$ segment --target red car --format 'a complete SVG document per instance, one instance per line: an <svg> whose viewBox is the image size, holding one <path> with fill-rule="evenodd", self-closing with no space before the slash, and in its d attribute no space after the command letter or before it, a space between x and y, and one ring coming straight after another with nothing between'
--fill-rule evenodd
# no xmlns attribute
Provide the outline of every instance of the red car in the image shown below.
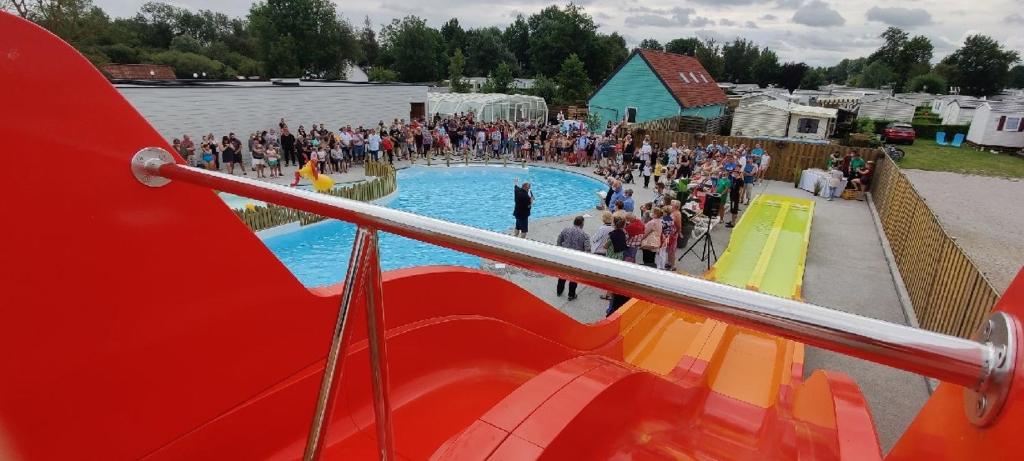
<svg viewBox="0 0 1024 461"><path fill-rule="evenodd" d="M894 143L901 142L909 144L913 144L917 135L912 125L905 123L890 123L884 129L882 135L883 142L890 143Z"/></svg>

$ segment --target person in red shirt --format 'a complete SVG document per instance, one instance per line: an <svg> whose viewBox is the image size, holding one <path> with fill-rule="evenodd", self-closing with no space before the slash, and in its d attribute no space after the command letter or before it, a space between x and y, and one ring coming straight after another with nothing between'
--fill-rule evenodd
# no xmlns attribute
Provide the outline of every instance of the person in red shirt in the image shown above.
<svg viewBox="0 0 1024 461"><path fill-rule="evenodd" d="M642 241L645 227L643 221L639 218L632 215L627 215L627 223L625 227L625 231L627 235L627 248L624 253L623 257L623 261L636 262L635 258Z"/></svg>

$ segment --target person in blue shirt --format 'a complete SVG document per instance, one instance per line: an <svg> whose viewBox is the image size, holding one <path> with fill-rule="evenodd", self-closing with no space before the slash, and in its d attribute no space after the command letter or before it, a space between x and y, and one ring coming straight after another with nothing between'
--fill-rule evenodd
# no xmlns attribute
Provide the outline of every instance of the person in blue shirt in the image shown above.
<svg viewBox="0 0 1024 461"><path fill-rule="evenodd" d="M759 157L763 155L765 150L761 147L759 143L754 145L756 146L750 151L751 155L755 157Z"/></svg>
<svg viewBox="0 0 1024 461"><path fill-rule="evenodd" d="M758 167L751 161L747 161L743 168L743 185L742 198L747 206L749 204L753 194L753 185Z"/></svg>
<svg viewBox="0 0 1024 461"><path fill-rule="evenodd" d="M623 210L629 213L633 213L635 205L634 199L632 198L633 194L633 189L626 189L624 192L624 198L622 199L623 205Z"/></svg>

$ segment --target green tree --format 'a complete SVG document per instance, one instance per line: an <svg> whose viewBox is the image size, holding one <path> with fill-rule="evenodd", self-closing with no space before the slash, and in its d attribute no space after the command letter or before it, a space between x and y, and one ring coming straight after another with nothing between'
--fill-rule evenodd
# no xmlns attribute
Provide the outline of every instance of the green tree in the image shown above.
<svg viewBox="0 0 1024 461"><path fill-rule="evenodd" d="M358 56L358 47L355 36L350 26L338 17L333 3L328 0L268 0L256 2L250 9L249 20L254 35L257 39L257 51L271 77L303 77L338 78L343 76L348 62L354 61Z"/></svg>
<svg viewBox="0 0 1024 461"><path fill-rule="evenodd" d="M446 73L444 56L445 52L443 40L439 31L428 26L424 19L414 16L407 16L401 20L395 19L383 29L381 36L382 48L382 56L388 67L397 72L400 79L406 82L427 82L434 81Z"/></svg>
<svg viewBox="0 0 1024 461"><path fill-rule="evenodd" d="M1013 88L1024 88L1024 65L1017 65L1009 70L1009 76L1008 87Z"/></svg>
<svg viewBox="0 0 1024 461"><path fill-rule="evenodd" d="M919 35L912 38L904 31L896 27L890 27L879 36L883 39L883 45L868 58L872 63L877 62L884 63L895 75L890 83L894 84L896 90L901 90L910 79L917 75L923 74L930 71L930 61L933 55L934 48L931 42L927 37Z"/></svg>
<svg viewBox="0 0 1024 461"><path fill-rule="evenodd" d="M456 93L465 93L469 91L468 85L466 83L463 79L465 64L465 59L462 53L461 49L455 49L454 53L449 60L448 74L450 91Z"/></svg>
<svg viewBox="0 0 1024 461"><path fill-rule="evenodd" d="M169 48L172 50L188 53L201 54L204 47L198 40L190 35L180 35L173 38Z"/></svg>
<svg viewBox="0 0 1024 461"><path fill-rule="evenodd" d="M720 47L714 39L706 39L697 49L695 53L695 57L715 80L723 79L724 71L724 62L720 51Z"/></svg>
<svg viewBox="0 0 1024 461"><path fill-rule="evenodd" d="M896 67L901 59L902 51L909 37L907 33L898 27L888 27L879 37L883 39L883 43L881 47L868 57L870 61L880 61L892 68Z"/></svg>
<svg viewBox="0 0 1024 461"><path fill-rule="evenodd" d="M805 63L801 63L787 62L780 67L779 78L779 85L791 92L796 89L799 88L805 74L808 72L809 68Z"/></svg>
<svg viewBox="0 0 1024 461"><path fill-rule="evenodd" d="M461 26L457 18L451 18L441 26L440 33L445 44L446 53L450 56L454 55L456 50L466 49L467 45L466 40L466 32Z"/></svg>
<svg viewBox="0 0 1024 461"><path fill-rule="evenodd" d="M492 27L469 30L466 34L466 73L471 76L487 75L496 70L500 63L507 64L513 71L517 70L515 55L506 47L500 28Z"/></svg>
<svg viewBox="0 0 1024 461"><path fill-rule="evenodd" d="M765 47L761 51L758 57L751 67L751 72L753 80L762 88L766 87L770 84L778 83L781 69L778 58L775 52Z"/></svg>
<svg viewBox="0 0 1024 461"><path fill-rule="evenodd" d="M664 51L664 47L662 46L660 42L652 38L642 40L637 48L642 49L650 49L660 51Z"/></svg>
<svg viewBox="0 0 1024 461"><path fill-rule="evenodd" d="M803 76L800 83L800 88L804 89L815 90L824 85L826 81L826 70L823 68L810 68Z"/></svg>
<svg viewBox="0 0 1024 461"><path fill-rule="evenodd" d="M692 38L680 38L674 39L665 44L665 51L677 54L691 56L695 56L697 51L702 45L701 41L697 38L690 37Z"/></svg>
<svg viewBox="0 0 1024 461"><path fill-rule="evenodd" d="M523 15L519 14L513 22L507 27L503 33L503 38L508 49L515 57L521 69L528 69L531 67L529 58L530 36L530 27Z"/></svg>
<svg viewBox="0 0 1024 461"><path fill-rule="evenodd" d="M590 62L590 58L601 51L601 45L597 41L597 27L593 20L580 6L571 3L562 8L552 5L529 17L527 21L529 28L529 54L532 71L546 75L554 75L558 73L564 61L572 54L577 54L578 58ZM600 71L594 70L587 74L592 80L605 77Z"/></svg>
<svg viewBox="0 0 1024 461"><path fill-rule="evenodd" d="M394 71L385 67L377 66L369 68L367 74L370 81L379 82L394 82L398 81L398 74Z"/></svg>
<svg viewBox="0 0 1024 461"><path fill-rule="evenodd" d="M627 48L625 39L617 33L613 33L609 35L597 35L590 48L590 57L584 62L588 63L587 70L592 82L602 82L612 74L629 56L629 52Z"/></svg>
<svg viewBox="0 0 1024 461"><path fill-rule="evenodd" d="M737 38L731 43L727 43L722 46L723 80L739 83L751 82L755 78L751 72L753 67L760 55L760 49L752 42L741 38Z"/></svg>
<svg viewBox="0 0 1024 461"><path fill-rule="evenodd" d="M880 60L872 63L866 67L859 77L859 85L869 88L881 88L884 86L891 85L896 82L897 76L893 69Z"/></svg>
<svg viewBox="0 0 1024 461"><path fill-rule="evenodd" d="M495 71L491 73L483 86L482 92L487 93L509 93L511 89L511 85L514 79L511 67L506 63L500 63L497 67Z"/></svg>
<svg viewBox="0 0 1024 461"><path fill-rule="evenodd" d="M591 83L585 69L584 64L576 54L572 52L563 62L560 70L556 77L556 81L558 85L558 99L562 102L568 104L577 104L586 101L589 97L592 91Z"/></svg>
<svg viewBox="0 0 1024 461"><path fill-rule="evenodd" d="M982 35L973 35L966 38L963 46L942 61L952 66L957 70L951 84L960 88L962 94L978 96L987 96L996 94L1004 88L1008 82L1010 76L1009 72L1010 66L1017 62L1020 57L1016 51L1004 49L1000 43L989 37Z"/></svg>
<svg viewBox="0 0 1024 461"><path fill-rule="evenodd" d="M555 102L558 95L558 85L554 80L550 79L543 75L537 75L534 79L534 83L533 88L530 89L529 94L544 98L548 104L552 104Z"/></svg>
<svg viewBox="0 0 1024 461"><path fill-rule="evenodd" d="M191 79L196 74L201 78L218 79L234 78L237 74L235 70L220 62L199 54L169 50L153 54L151 58L155 63L167 65L173 67L177 78Z"/></svg>
<svg viewBox="0 0 1024 461"><path fill-rule="evenodd" d="M374 66L378 61L380 50L380 46L378 42L369 17L365 15L363 25L358 34L357 41L359 52L359 58L357 62L361 66Z"/></svg>
<svg viewBox="0 0 1024 461"><path fill-rule="evenodd" d="M944 94L948 86L947 80L941 76L935 73L927 73L913 77L906 86L909 92L925 92L935 94Z"/></svg>

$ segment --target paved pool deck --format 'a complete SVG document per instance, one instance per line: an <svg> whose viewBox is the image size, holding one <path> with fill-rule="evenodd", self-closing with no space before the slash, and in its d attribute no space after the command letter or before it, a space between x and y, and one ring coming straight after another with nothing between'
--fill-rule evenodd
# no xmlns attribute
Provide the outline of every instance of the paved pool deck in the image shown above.
<svg viewBox="0 0 1024 461"><path fill-rule="evenodd" d="M803 287L804 301L838 310L897 323L908 324L881 245L881 238L875 225L867 202L837 200L829 202L821 198L813 198L816 202ZM817 370L834 370L846 373L859 384L869 404L883 450L888 453L930 394L924 377L808 346L805 359L805 377ZM555 295L555 278L508 266L497 266L485 261L484 268L521 286L580 322L591 323L603 319L607 301L600 298L601 290L581 285L578 292L579 298L573 301ZM600 225L600 214L593 203L581 204L580 213L531 221L529 239L553 244L561 230L570 224L576 215L585 215L585 231L592 234ZM785 182L767 181L755 186L755 193L770 193L812 199L810 194ZM691 253L676 265L680 272L700 277L707 265ZM727 245L732 230L719 224L710 233L719 256ZM362 167L356 165L349 173L330 175L339 183L365 180ZM650 201L654 195L650 189L635 184L625 186L633 188L637 205ZM554 167L595 177L590 169L540 163L531 165ZM269 180L276 183L290 183L294 175L295 167L285 168L283 177ZM409 161L395 162L398 168L410 166Z"/></svg>

